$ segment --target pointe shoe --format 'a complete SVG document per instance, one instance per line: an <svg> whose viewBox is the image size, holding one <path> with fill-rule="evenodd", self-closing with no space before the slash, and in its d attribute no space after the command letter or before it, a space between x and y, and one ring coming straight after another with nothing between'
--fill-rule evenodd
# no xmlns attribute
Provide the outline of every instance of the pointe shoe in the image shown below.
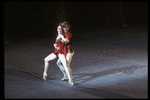
<svg viewBox="0 0 150 100"><path fill-rule="evenodd" d="M69 81L68 83L73 86L74 85L73 81Z"/></svg>
<svg viewBox="0 0 150 100"><path fill-rule="evenodd" d="M65 81L69 79L66 77L64 77L60 80Z"/></svg>
<svg viewBox="0 0 150 100"><path fill-rule="evenodd" d="M43 79L46 80L47 74L45 73L43 73Z"/></svg>

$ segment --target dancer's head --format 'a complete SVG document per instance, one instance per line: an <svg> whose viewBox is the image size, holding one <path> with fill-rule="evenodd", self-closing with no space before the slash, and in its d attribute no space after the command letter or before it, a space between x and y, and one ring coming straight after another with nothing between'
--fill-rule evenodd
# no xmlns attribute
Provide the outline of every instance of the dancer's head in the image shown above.
<svg viewBox="0 0 150 100"><path fill-rule="evenodd" d="M58 34L63 34L63 29L61 24L61 22L57 28Z"/></svg>
<svg viewBox="0 0 150 100"><path fill-rule="evenodd" d="M67 32L71 30L69 30L70 28L70 24L66 21L65 20L62 24L64 32Z"/></svg>

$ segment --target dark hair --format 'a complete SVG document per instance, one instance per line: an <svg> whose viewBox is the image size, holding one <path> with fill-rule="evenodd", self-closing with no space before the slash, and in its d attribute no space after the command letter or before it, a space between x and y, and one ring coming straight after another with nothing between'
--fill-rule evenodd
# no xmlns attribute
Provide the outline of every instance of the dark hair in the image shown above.
<svg viewBox="0 0 150 100"><path fill-rule="evenodd" d="M62 27L65 28L66 26L67 24L70 29L71 25L66 21L65 21L62 23Z"/></svg>

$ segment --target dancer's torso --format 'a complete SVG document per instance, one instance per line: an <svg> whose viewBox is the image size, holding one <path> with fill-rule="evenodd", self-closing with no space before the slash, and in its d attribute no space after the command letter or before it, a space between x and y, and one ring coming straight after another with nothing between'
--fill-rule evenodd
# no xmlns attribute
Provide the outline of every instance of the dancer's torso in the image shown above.
<svg viewBox="0 0 150 100"><path fill-rule="evenodd" d="M64 54L66 58L66 54L69 53L73 53L74 52L74 48L72 47L73 41L72 34L70 32L66 32L64 35L65 38L69 40L69 42L65 44L62 42L61 43L61 39L56 40L55 43L58 45L56 46L60 48L58 49L55 48L54 50L54 54L56 54L58 56L59 53Z"/></svg>
<svg viewBox="0 0 150 100"><path fill-rule="evenodd" d="M56 49L54 49L54 54L56 54L58 56L59 53L64 54L64 48L63 50L64 46L64 43L60 41L62 40L60 39L56 40L55 42L58 48L59 46L59 49L54 48Z"/></svg>
<svg viewBox="0 0 150 100"><path fill-rule="evenodd" d="M67 40L68 38L69 42L65 44L64 45L64 54L66 58L66 54L69 53L73 53L74 52L74 48L72 47L73 41L72 34L70 32L66 32L64 35Z"/></svg>

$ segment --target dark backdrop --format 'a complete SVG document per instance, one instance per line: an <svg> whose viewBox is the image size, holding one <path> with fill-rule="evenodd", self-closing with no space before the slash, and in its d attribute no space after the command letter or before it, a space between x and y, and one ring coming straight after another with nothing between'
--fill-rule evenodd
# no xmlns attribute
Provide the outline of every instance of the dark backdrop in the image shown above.
<svg viewBox="0 0 150 100"><path fill-rule="evenodd" d="M106 30L112 28L119 28L142 27L147 27L148 15L148 2L138 1L130 2L132 1L122 2L102 2L98 1L88 2L68 2L70 1L62 2L45 2L47 1L41 2L12 2L8 1L10 2L3 2L3 28L4 38L9 41L11 42L16 41L20 41L24 39L32 39L47 38L52 39L56 36L57 32L56 31L57 25L64 19L60 17L65 17L64 20L66 20L71 24L71 28L72 34L73 32L76 37L80 33L88 35L88 33L93 32L97 32L102 30ZM121 14L120 12L119 5L121 4ZM125 24L126 26L123 25Z"/></svg>

